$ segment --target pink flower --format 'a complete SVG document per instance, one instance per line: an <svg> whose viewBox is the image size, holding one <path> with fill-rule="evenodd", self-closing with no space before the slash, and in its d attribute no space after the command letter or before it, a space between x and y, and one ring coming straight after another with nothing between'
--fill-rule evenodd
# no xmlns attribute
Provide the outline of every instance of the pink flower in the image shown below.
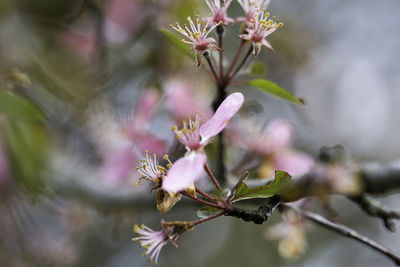
<svg viewBox="0 0 400 267"><path fill-rule="evenodd" d="M107 40L112 42L119 43L125 42L129 37L140 25L143 18L143 11L140 6L136 1L126 0L111 0L105 10L105 23L104 27L105 31L105 36Z"/></svg>
<svg viewBox="0 0 400 267"><path fill-rule="evenodd" d="M184 28L181 27L177 21L174 27L171 23L169 27L173 29L184 35L188 40L182 39L182 42L192 45L192 52L196 50L196 57L198 67L201 63L202 53L209 49L217 49L217 50L221 49L216 46L216 42L214 38L207 37L209 34L218 24L212 25L210 20L204 26L201 30L201 21L199 16L196 16L196 25L191 18L192 17L188 17L187 20L191 29L188 28L186 24L183 24Z"/></svg>
<svg viewBox="0 0 400 267"><path fill-rule="evenodd" d="M258 0L260 1L254 0L237 0L245 12L246 16L238 18L237 21L244 21L245 23L250 25L250 23L253 19L255 22L257 13L256 10L262 10L268 7L269 4L271 0Z"/></svg>
<svg viewBox="0 0 400 267"><path fill-rule="evenodd" d="M271 45L265 38L272 33L279 27L283 27L283 23L278 21L275 17L273 17L267 21L269 14L265 9L260 13L258 13L258 9L256 9L256 13L255 18L250 20L250 26L246 29L247 33L237 36L240 38L251 41L253 43L254 49L253 51L255 56L257 56L262 46L265 46L272 50L273 50Z"/></svg>
<svg viewBox="0 0 400 267"><path fill-rule="evenodd" d="M203 150L204 146L208 144L214 136L218 135L227 125L232 117L235 115L243 104L244 98L241 93L233 93L226 98L220 105L211 119L200 126L200 116L196 116L195 120L189 119L189 122L184 122L183 128L179 130L175 127L173 128L179 141L184 144L187 150L188 151L184 157L176 161L169 170L162 184L162 188L166 191L173 192L177 192L184 189L192 183L198 180L201 174L201 171L206 161L206 157Z"/></svg>
<svg viewBox="0 0 400 267"><path fill-rule="evenodd" d="M101 167L101 171L105 178L110 181L119 181L128 178L134 169L138 156L142 154L147 148L157 155L163 155L167 150L167 143L149 132L150 121L151 121L158 106L159 99L159 95L158 91L151 89L144 91L140 97L135 110L133 118L123 125L117 124L115 133L110 137L114 140L104 140L110 148L104 152L104 159ZM106 130L110 130L111 126L106 128ZM105 122L100 121L96 124ZM116 142L114 145L112 141Z"/></svg>
<svg viewBox="0 0 400 267"><path fill-rule="evenodd" d="M144 225L139 226L135 224L134 227L134 231L139 234L139 237L133 238L132 241L139 241L141 246L147 250L143 254L143 256L149 255L149 261L154 261L155 264L157 264L159 255L161 250L169 241L176 246L178 245L175 242L177 235L170 236L166 228L164 227L159 231L155 231Z"/></svg>
<svg viewBox="0 0 400 267"><path fill-rule="evenodd" d="M192 116L197 113L204 119L209 119L212 115L209 105L202 101L204 99L196 96L191 87L188 83L176 80L172 80L165 83L164 89L166 97L166 103L167 107L171 113L174 121L180 124L185 119L190 115Z"/></svg>
<svg viewBox="0 0 400 267"><path fill-rule="evenodd" d="M227 14L227 10L232 1L233 0L206 0L206 2L212 13L209 17L205 18L206 21L214 23L219 23L224 26L227 26L228 23L231 23L235 21L233 19L228 17Z"/></svg>
<svg viewBox="0 0 400 267"><path fill-rule="evenodd" d="M294 129L292 125L288 121L280 119L275 119L268 124L263 132L250 138L244 133L239 136L234 136L234 141L240 143L242 139L247 140L242 145L246 146L249 150L265 159L260 168L261 177L272 177L275 170L282 170L287 172L292 175L302 174L308 172L314 165L314 160L308 155L304 153L296 151L292 148L293 143Z"/></svg>

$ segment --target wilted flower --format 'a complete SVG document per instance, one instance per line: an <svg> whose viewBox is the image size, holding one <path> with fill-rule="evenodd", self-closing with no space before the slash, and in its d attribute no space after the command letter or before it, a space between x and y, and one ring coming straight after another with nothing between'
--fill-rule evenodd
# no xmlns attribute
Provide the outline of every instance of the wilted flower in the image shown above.
<svg viewBox="0 0 400 267"><path fill-rule="evenodd" d="M251 20L256 20L256 10L262 10L268 7L269 4L271 0L237 0L245 12L246 16L245 17L241 17L236 20L241 21L243 21L248 24L250 24Z"/></svg>
<svg viewBox="0 0 400 267"><path fill-rule="evenodd" d="M215 49L219 50L218 46L217 48L215 38L207 37L212 30L219 24L213 24L209 20L204 26L201 30L201 21L199 16L196 16L196 25L190 17L187 18L187 20L191 29L189 29L185 23L182 28L177 21L174 27L171 23L169 27L179 32L183 35L189 40L182 39L182 42L192 45L192 52L196 51L197 64L199 67L201 63L202 53L209 49Z"/></svg>
<svg viewBox="0 0 400 267"><path fill-rule="evenodd" d="M154 263L158 264L158 257L162 248L166 245L169 241L177 247L177 245L175 242L177 235L171 237L166 228L164 227L159 231L155 231L144 225L139 226L135 224L134 227L134 231L139 234L140 237L132 238L133 241L139 241L141 246L147 250L142 254L144 256L149 255L149 260L150 262L154 260Z"/></svg>
<svg viewBox="0 0 400 267"><path fill-rule="evenodd" d="M187 152L185 156L176 161L169 170L167 175L163 181L162 188L167 191L177 192L187 187L194 182L200 177L203 167L206 161L206 156L203 150L204 146L208 144L212 138L220 133L227 125L230 120L237 112L243 104L244 98L241 93L233 93L224 100L218 108L212 118L200 126L200 117L196 115L196 119L185 123L183 128L179 130L175 126L173 128L179 141L184 144L188 152Z"/></svg>
<svg viewBox="0 0 400 267"><path fill-rule="evenodd" d="M275 17L270 18L272 19L267 20L270 14L264 8L260 14L257 8L255 18L250 20L250 26L246 29L247 33L237 36L240 38L251 41L254 47L253 54L257 56L263 45L267 47L272 50L273 50L271 45L265 38L272 33L279 27L283 27L283 23L278 21Z"/></svg>
<svg viewBox="0 0 400 267"><path fill-rule="evenodd" d="M299 215L291 211L286 211L288 212L284 212L282 217L283 221L280 223L269 228L266 234L267 238L271 239L275 239L279 240L279 244L278 249L280 255L285 258L291 259L295 259L303 255L307 248L306 231L306 227L305 220Z"/></svg>
<svg viewBox="0 0 400 267"><path fill-rule="evenodd" d="M233 19L228 17L227 14L227 10L232 1L233 0L206 0L206 2L212 13L209 17L205 18L208 22L216 23L220 23L221 25L225 26L229 23L231 23L235 21Z"/></svg>

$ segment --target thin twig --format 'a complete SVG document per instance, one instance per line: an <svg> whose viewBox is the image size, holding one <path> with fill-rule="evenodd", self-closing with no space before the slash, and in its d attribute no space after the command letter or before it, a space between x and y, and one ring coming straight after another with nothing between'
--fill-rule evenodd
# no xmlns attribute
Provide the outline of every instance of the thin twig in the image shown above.
<svg viewBox="0 0 400 267"><path fill-rule="evenodd" d="M203 57L204 56L206 60L209 65L212 75L215 80L217 84L219 84L219 80L220 81L216 72L213 64L211 60L210 55L208 51L206 51L203 53Z"/></svg>
<svg viewBox="0 0 400 267"><path fill-rule="evenodd" d="M185 196L205 205L211 206L216 208L221 209L221 207L220 206L205 200L198 198L195 197L184 191L180 191L182 192L178 192Z"/></svg>
<svg viewBox="0 0 400 267"><path fill-rule="evenodd" d="M247 60L251 54L253 50L253 46L251 44L245 56L239 65L232 74L227 77L227 82L228 84L230 80L231 81L242 68L245 64Z"/></svg>
<svg viewBox="0 0 400 267"><path fill-rule="evenodd" d="M218 45L220 49L219 50L219 70L220 76L219 76L221 81L222 81L224 76L223 69L223 40L224 28L222 25L218 25L216 30L218 35Z"/></svg>
<svg viewBox="0 0 400 267"><path fill-rule="evenodd" d="M211 180L217 189L220 190L221 188L221 187L213 174L207 164L206 162L204 165L204 168Z"/></svg>
<svg viewBox="0 0 400 267"><path fill-rule="evenodd" d="M303 210L297 208L291 205L285 204L280 205L286 208L293 210L308 219L314 222L319 225L335 232L344 236L351 238L360 242L366 245L380 253L388 257L398 265L400 265L400 257L395 254L391 250L360 234L355 230L344 225L335 223L329 220L318 214Z"/></svg>
<svg viewBox="0 0 400 267"><path fill-rule="evenodd" d="M232 61L226 75L225 80L226 80L231 76L231 72L236 64L237 61L244 46L245 41L243 39L240 43L240 44Z"/></svg>
<svg viewBox="0 0 400 267"><path fill-rule="evenodd" d="M200 189L196 187L196 192L203 196L209 200L210 200L217 203L219 201L214 197L212 196Z"/></svg>
<svg viewBox="0 0 400 267"><path fill-rule="evenodd" d="M349 198L353 201L358 204L360 208L364 210L365 212L371 216L381 218L384 223L386 228L391 232L395 232L396 228L394 227L396 226L392 219L400 220L400 212L391 209L387 207L367 194L361 195L361 196Z"/></svg>
<svg viewBox="0 0 400 267"><path fill-rule="evenodd" d="M195 221L194 221L192 225L195 226L200 224L211 220L219 217L225 214L225 213L226 212L222 211L214 215L210 216L206 218Z"/></svg>

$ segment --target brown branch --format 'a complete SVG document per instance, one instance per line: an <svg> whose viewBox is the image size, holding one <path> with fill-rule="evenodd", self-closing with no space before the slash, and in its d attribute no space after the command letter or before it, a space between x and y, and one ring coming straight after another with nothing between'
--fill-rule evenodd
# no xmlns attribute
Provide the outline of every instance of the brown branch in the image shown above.
<svg viewBox="0 0 400 267"><path fill-rule="evenodd" d="M211 180L217 189L220 190L221 188L221 187L215 177L206 163L204 164L204 168L208 175Z"/></svg>
<svg viewBox="0 0 400 267"><path fill-rule="evenodd" d="M393 210L387 207L378 201L368 195L365 194L360 196L349 198L353 201L358 204L360 208L364 210L365 212L371 216L381 218L384 223L386 228L391 232L395 232L395 224L392 219L395 219L400 220L400 212L398 211Z"/></svg>
<svg viewBox="0 0 400 267"><path fill-rule="evenodd" d="M290 205L286 204L281 204L284 208L293 210L308 219L323 227L333 231L344 236L351 238L364 244L382 254L388 257L398 265L400 265L400 257L395 254L391 250L360 234L355 230L344 225L335 223L329 220L318 214L307 211L302 210Z"/></svg>

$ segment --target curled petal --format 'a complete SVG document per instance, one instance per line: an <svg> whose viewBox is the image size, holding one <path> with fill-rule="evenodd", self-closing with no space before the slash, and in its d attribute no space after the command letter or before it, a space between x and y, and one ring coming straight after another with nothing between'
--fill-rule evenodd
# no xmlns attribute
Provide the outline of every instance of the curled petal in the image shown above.
<svg viewBox="0 0 400 267"><path fill-rule="evenodd" d="M218 108L215 113L211 119L201 126L200 131L200 135L202 138L201 143L204 144L211 138L215 136L221 132L226 126L230 120L238 111L244 102L244 98L242 94L237 92L232 94L225 99Z"/></svg>
<svg viewBox="0 0 400 267"><path fill-rule="evenodd" d="M183 157L176 161L168 171L167 176L163 180L162 189L168 192L178 192L185 189L189 186L194 182L200 178L203 170L203 167L206 161L206 155L202 153L191 152L188 156Z"/></svg>

